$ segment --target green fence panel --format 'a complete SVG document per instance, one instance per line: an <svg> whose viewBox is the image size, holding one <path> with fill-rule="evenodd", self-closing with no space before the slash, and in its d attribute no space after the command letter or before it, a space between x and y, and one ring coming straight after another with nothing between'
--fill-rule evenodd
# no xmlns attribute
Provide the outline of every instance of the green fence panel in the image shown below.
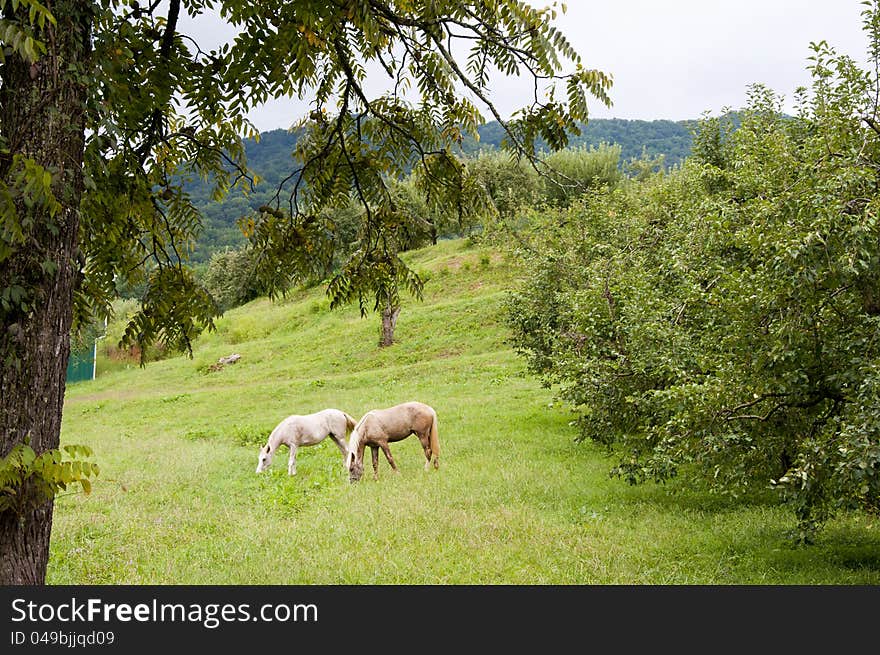
<svg viewBox="0 0 880 655"><path fill-rule="evenodd" d="M71 351L67 369L67 383L72 383L81 381L94 379L95 375L95 367L96 343L89 347Z"/></svg>

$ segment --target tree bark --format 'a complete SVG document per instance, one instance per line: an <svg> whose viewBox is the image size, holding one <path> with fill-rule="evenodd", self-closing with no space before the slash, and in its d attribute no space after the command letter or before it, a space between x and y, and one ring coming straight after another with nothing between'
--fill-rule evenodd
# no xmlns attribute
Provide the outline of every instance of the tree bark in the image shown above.
<svg viewBox="0 0 880 655"><path fill-rule="evenodd" d="M13 246L13 253L0 263L0 289L15 285L25 288L27 305L1 309L0 346L0 456L6 456L17 443L27 442L37 454L59 446L74 291L78 277L77 252L80 202L82 198L87 70L93 9L91 1L60 0L47 3L58 24L35 32L48 51L33 65L12 54L4 62L0 100L0 133L11 153L0 161L0 174L9 185L12 157L17 154L29 158L53 174L52 191L61 208L53 217L44 207L16 200L17 216L31 220L24 244ZM17 513L10 510L0 513L0 585L45 584L53 510L51 499Z"/></svg>
<svg viewBox="0 0 880 655"><path fill-rule="evenodd" d="M391 346L394 342L394 333L396 326L397 319L401 309L399 306L393 306L389 303L382 312L382 330L379 345L381 347Z"/></svg>

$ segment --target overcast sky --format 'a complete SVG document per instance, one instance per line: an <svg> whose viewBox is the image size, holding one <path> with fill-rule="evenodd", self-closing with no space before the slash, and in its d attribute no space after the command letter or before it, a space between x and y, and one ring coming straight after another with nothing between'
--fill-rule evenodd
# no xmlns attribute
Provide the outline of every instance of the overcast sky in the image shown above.
<svg viewBox="0 0 880 655"><path fill-rule="evenodd" d="M862 6L859 0L603 0L568 0L568 11L556 21L589 68L597 68L613 76L612 107L608 109L596 100L589 106L593 118L662 119L679 120L697 118L706 110L718 115L725 107L740 108L745 102L747 85L761 82L789 99L797 87L810 83L807 69L810 41L826 40L839 51L864 62L867 43L861 25ZM289 127L307 111L307 102L280 98L250 113L250 118L260 131ZM493 86L493 98L502 116L508 116L528 97L529 87L523 79L498 77ZM204 16L183 23L182 29L209 48L235 34L232 29Z"/></svg>

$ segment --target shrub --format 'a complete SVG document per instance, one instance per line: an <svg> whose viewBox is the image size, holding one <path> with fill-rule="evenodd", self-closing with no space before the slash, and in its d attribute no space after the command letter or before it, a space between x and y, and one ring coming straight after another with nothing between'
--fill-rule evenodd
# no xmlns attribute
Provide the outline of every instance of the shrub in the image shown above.
<svg viewBox="0 0 880 655"><path fill-rule="evenodd" d="M518 159L503 151L483 152L468 162L468 167L490 196L501 218L506 221L513 220L523 208L531 206L543 196L544 180L528 162L522 159Z"/></svg>
<svg viewBox="0 0 880 655"><path fill-rule="evenodd" d="M254 275L253 260L253 251L244 248L239 250L229 249L215 253L211 258L207 268L202 277L201 282L220 307L224 311L243 304L263 294L265 290Z"/></svg>
<svg viewBox="0 0 880 655"><path fill-rule="evenodd" d="M596 147L581 146L554 152L545 157L544 161L550 169L547 180L544 185L544 197L549 204L563 207L568 206L575 200L591 189L604 186L612 187L619 183L623 177L620 167L621 146L617 145L600 144Z"/></svg>

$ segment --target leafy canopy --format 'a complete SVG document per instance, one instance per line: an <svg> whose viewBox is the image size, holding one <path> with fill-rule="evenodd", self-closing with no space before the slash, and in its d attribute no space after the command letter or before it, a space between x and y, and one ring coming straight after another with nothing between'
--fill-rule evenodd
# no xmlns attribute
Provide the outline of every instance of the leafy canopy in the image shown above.
<svg viewBox="0 0 880 655"><path fill-rule="evenodd" d="M75 296L75 317L81 322L108 315L119 286L143 288L142 307L125 331L124 344L144 346L156 340L182 349L219 314L214 300L196 281L186 263L203 222L185 187L187 179L211 180L215 199L233 190L252 191L260 180L247 171L242 138L258 136L245 113L272 97L293 96L310 99L312 110L297 126L301 130L288 175L268 203L241 219L241 227L257 251L255 275L272 294L283 293L291 284L327 270L338 244L334 222L324 208L358 203L362 210L355 246L328 287L333 305L357 300L363 310L396 301L400 287L418 293L423 282L397 256L413 217L399 210L390 186L410 170L429 206L465 215L487 210L481 190L453 150L485 120L475 104L480 103L508 129L507 147L540 167L534 145L537 138L555 148L563 147L588 115L587 96L608 102L609 76L587 68L551 20L562 7L535 8L517 0L460 3L432 0L242 1L172 0L168 3L104 0L81 6L93 14L93 51L85 63L64 71L88 87L86 148L78 266L83 274ZM23 194L48 217L56 210L50 174L33 161L16 158L12 171L0 181L0 262L26 246L30 216L20 214L8 198ZM35 0L5 0L0 36L9 56L38 61L52 14ZM180 30L180 17L214 10L239 30L234 42L207 52ZM535 99L507 120L491 104L490 73L532 76ZM3 282L1 312L24 313L32 300L27 285ZM367 69L379 66L393 90L377 98L366 94Z"/></svg>

